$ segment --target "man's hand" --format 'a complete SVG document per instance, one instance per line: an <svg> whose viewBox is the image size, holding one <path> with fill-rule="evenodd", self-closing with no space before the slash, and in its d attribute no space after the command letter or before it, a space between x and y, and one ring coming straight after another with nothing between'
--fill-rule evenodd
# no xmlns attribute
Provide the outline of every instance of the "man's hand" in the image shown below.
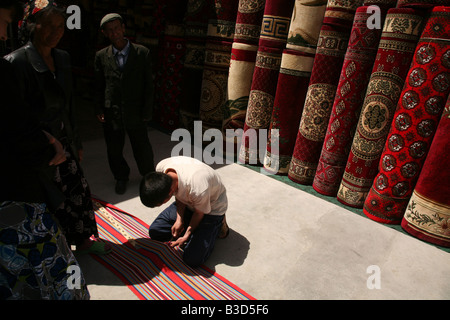
<svg viewBox="0 0 450 320"><path fill-rule="evenodd" d="M199 224L202 219L203 219L204 215L203 213L197 210L195 210L190 221L189 226L187 226L186 230L183 236L175 240L170 243L171 247L180 247L184 245L184 244L188 242L191 236ZM177 222L173 225L177 224L178 220L177 218Z"/></svg>
<svg viewBox="0 0 450 320"><path fill-rule="evenodd" d="M189 236L183 235L185 236L181 237L174 241L170 242L170 246L173 248L178 247L182 247L186 244L189 239Z"/></svg>
<svg viewBox="0 0 450 320"><path fill-rule="evenodd" d="M171 229L172 235L172 236L174 239L178 239L184 230L184 225L182 219L177 218L176 222L174 224Z"/></svg>

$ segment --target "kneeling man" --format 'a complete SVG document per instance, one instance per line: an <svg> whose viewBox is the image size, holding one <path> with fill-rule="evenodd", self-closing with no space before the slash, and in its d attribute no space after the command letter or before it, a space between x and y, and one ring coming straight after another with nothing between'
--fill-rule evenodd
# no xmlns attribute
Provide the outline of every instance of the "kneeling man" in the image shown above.
<svg viewBox="0 0 450 320"><path fill-rule="evenodd" d="M199 266L205 262L212 252L217 237L223 238L228 235L229 229L225 220L225 215L228 205L226 190L218 173L211 167L196 159L183 156L177 156L162 160L156 167L156 171L146 174L140 184L140 198L143 204L148 207L157 207L169 201L175 195L175 201L157 217L150 227L149 232L150 238L159 241L171 241L170 246L184 248L183 259L187 264L193 267Z"/></svg>

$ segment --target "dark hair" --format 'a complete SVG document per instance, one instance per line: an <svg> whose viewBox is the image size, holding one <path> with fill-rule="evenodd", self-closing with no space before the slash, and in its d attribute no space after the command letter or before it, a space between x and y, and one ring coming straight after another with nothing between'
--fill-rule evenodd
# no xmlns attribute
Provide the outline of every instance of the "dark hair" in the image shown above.
<svg viewBox="0 0 450 320"><path fill-rule="evenodd" d="M4 0L0 2L0 8L9 9L13 11L13 13L12 20L15 21L22 19L23 15L23 5L17 0Z"/></svg>
<svg viewBox="0 0 450 320"><path fill-rule="evenodd" d="M160 205L168 198L172 184L172 178L168 175L164 173L160 172L150 172L143 177L140 184L140 197L141 201L145 206L153 208Z"/></svg>

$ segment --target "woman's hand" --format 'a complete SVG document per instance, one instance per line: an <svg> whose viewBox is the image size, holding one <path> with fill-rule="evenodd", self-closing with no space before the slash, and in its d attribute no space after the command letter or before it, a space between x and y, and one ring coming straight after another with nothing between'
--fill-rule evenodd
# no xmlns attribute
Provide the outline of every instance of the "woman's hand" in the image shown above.
<svg viewBox="0 0 450 320"><path fill-rule="evenodd" d="M105 122L104 114L98 114L97 117L98 120L103 123Z"/></svg>
<svg viewBox="0 0 450 320"><path fill-rule="evenodd" d="M49 164L50 166L54 165L58 165L66 161L66 158L65 151L61 143L55 138L47 132L43 131L49 140L49 143L52 144L55 150L55 156L50 160Z"/></svg>
<svg viewBox="0 0 450 320"><path fill-rule="evenodd" d="M79 149L78 152L78 158L79 162L82 162L84 153L83 154L83 149Z"/></svg>

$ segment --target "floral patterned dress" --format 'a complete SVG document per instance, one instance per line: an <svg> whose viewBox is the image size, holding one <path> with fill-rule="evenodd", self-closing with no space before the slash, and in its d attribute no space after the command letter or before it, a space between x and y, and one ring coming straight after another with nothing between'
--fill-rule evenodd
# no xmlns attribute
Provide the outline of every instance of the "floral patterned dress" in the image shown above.
<svg viewBox="0 0 450 320"><path fill-rule="evenodd" d="M35 203L13 202L9 201L0 203L0 300L86 300L90 298L81 270L73 254L69 248L61 231L47 210L45 204Z"/></svg>

